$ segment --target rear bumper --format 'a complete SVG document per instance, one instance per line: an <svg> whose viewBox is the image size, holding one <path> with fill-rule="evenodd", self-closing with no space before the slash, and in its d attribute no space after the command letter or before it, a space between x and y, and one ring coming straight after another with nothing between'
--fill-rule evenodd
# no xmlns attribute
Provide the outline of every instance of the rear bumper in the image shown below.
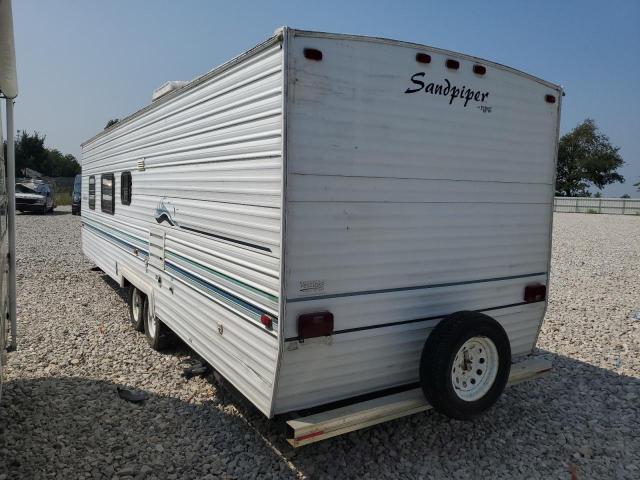
<svg viewBox="0 0 640 480"><path fill-rule="evenodd" d="M23 203L17 202L16 203L16 210L21 211L42 211L45 206L44 204Z"/></svg>
<svg viewBox="0 0 640 480"><path fill-rule="evenodd" d="M387 421L430 409L431 405L427 402L421 388L414 389L366 401L288 421L287 426L287 440L293 447L298 447ZM529 357L522 361L512 364L508 384L511 385L540 377L550 371L552 367L551 362L541 357Z"/></svg>

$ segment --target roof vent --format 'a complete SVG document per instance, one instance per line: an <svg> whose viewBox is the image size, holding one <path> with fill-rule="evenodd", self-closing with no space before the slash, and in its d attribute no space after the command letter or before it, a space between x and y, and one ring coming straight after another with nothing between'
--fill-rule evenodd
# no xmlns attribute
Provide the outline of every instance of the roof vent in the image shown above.
<svg viewBox="0 0 640 480"><path fill-rule="evenodd" d="M155 101L169 93L170 93L183 87L188 83L188 81L167 81L159 87L154 90L152 97L152 102Z"/></svg>

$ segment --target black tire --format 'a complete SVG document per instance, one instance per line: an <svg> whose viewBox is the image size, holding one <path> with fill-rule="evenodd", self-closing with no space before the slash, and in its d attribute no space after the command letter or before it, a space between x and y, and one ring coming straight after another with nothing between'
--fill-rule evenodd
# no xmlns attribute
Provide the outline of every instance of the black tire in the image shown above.
<svg viewBox="0 0 640 480"><path fill-rule="evenodd" d="M164 350L171 342L171 331L156 317L151 314L148 297L145 297L144 308L144 328L147 341L151 348L157 351ZM151 324L152 320L155 321L155 328Z"/></svg>
<svg viewBox="0 0 640 480"><path fill-rule="evenodd" d="M451 418L462 420L469 420L485 412L495 404L507 384L511 366L511 351L508 336L500 324L489 316L477 312L462 311L453 314L443 319L430 334L425 343L420 362L420 383L425 396L435 410ZM474 337L482 344L470 342L470 348L463 352L463 344ZM458 353L462 353L461 362L454 365ZM467 386L471 389L477 388L476 392L469 393L464 391ZM482 345L490 346L490 352L483 352ZM455 375L454 368L460 373L460 378ZM497 359L497 368L491 359ZM496 376L491 382L494 371ZM478 399L472 395L481 395ZM488 341L493 342L494 349Z"/></svg>
<svg viewBox="0 0 640 480"><path fill-rule="evenodd" d="M129 309L130 321L134 329L139 332L144 332L144 305L147 297L139 290L132 285L129 290Z"/></svg>

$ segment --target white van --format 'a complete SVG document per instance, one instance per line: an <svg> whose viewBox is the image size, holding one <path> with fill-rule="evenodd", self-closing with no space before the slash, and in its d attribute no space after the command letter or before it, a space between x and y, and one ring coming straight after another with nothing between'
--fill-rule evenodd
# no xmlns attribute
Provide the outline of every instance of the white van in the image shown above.
<svg viewBox="0 0 640 480"><path fill-rule="evenodd" d="M296 412L290 423L290 442L296 446L433 406L453 418L471 418L492 406L508 382L536 376L551 366L531 357L545 312L549 269L555 168L562 88L508 67L466 55L415 44L378 38L312 32L281 28L270 39L191 82L165 85L151 104L82 144L83 251L93 262L122 285L131 285L131 318L136 329L144 331L151 346L160 349L171 331L185 341L268 417Z"/></svg>

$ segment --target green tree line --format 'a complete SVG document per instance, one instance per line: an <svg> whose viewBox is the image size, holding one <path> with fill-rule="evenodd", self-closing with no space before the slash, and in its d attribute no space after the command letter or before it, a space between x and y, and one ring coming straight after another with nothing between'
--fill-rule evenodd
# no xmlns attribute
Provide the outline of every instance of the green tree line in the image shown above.
<svg viewBox="0 0 640 480"><path fill-rule="evenodd" d="M45 146L45 136L37 132L31 133L24 131L19 131L15 143L15 151L16 173L19 177L21 169L28 168L37 171L45 176L54 177L71 177L81 172L81 168L77 160L74 155L64 153L54 148L50 149ZM6 159L6 143L5 146L4 144Z"/></svg>

